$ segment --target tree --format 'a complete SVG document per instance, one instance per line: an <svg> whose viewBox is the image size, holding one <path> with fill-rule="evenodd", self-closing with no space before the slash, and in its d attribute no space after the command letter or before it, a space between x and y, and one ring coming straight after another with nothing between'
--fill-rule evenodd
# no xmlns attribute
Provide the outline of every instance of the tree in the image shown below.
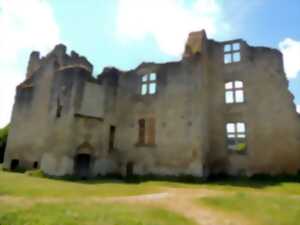
<svg viewBox="0 0 300 225"><path fill-rule="evenodd" d="M0 163L2 163L4 159L4 153L6 146L8 134L9 129L9 125L5 126L4 128L0 129Z"/></svg>

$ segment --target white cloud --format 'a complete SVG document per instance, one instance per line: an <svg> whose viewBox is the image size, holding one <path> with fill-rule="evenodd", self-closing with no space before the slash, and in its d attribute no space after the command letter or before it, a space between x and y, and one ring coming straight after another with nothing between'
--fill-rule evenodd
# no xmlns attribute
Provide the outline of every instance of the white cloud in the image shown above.
<svg viewBox="0 0 300 225"><path fill-rule="evenodd" d="M296 109L297 113L300 113L300 105L296 105Z"/></svg>
<svg viewBox="0 0 300 225"><path fill-rule="evenodd" d="M55 21L52 9L48 2L43 0L0 0L0 82L0 128L9 122L13 101L14 103L15 88L17 84L25 78L26 67L23 63L27 63L28 57L32 50L38 50L44 53L50 50L53 46L59 42L59 28Z"/></svg>
<svg viewBox="0 0 300 225"><path fill-rule="evenodd" d="M221 33L229 30L229 25L222 20L222 9L217 0L196 0L191 6L184 5L184 1L180 0L119 0L117 20L117 30L120 37L135 40L143 39L147 35L152 35L162 51L167 54L177 56L183 53L184 45L189 32L205 29L210 37L214 37L217 33Z"/></svg>
<svg viewBox="0 0 300 225"><path fill-rule="evenodd" d="M282 52L283 54L285 71L287 75L288 78L296 78L297 76L300 72L300 41L297 41L290 38L286 38L281 42L279 44L279 48Z"/></svg>

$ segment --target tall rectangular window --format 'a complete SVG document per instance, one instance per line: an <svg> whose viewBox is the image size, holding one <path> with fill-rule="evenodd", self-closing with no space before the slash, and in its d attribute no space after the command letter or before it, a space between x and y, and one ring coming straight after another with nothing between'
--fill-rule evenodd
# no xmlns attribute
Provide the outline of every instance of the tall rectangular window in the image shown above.
<svg viewBox="0 0 300 225"><path fill-rule="evenodd" d="M145 95L147 94L152 95L156 93L157 91L157 75L154 73L150 73L152 74L147 74L142 76L141 91L141 95Z"/></svg>
<svg viewBox="0 0 300 225"><path fill-rule="evenodd" d="M231 81L226 83L225 84L225 102L226 104L239 103L243 103L244 101L244 85L242 81Z"/></svg>
<svg viewBox="0 0 300 225"><path fill-rule="evenodd" d="M155 128L155 119L153 118L149 118L145 119L140 119L138 122L139 128L138 144L144 145L142 144L149 145L154 145L155 143L155 135L156 137Z"/></svg>
<svg viewBox="0 0 300 225"><path fill-rule="evenodd" d="M138 121L139 129L139 136L138 143L141 144L145 144L145 138L146 140L145 135L145 123L146 125L145 119L141 119Z"/></svg>
<svg viewBox="0 0 300 225"><path fill-rule="evenodd" d="M62 109L63 107L61 103L60 98L57 98L57 103L56 114L56 118L60 118L62 113Z"/></svg>
<svg viewBox="0 0 300 225"><path fill-rule="evenodd" d="M235 152L241 153L245 152L247 147L246 140L246 124L243 122L234 122L230 123L227 123L226 125L227 145L228 150Z"/></svg>
<svg viewBox="0 0 300 225"><path fill-rule="evenodd" d="M240 44L241 43L236 42L235 43L231 43L227 44L224 45L224 63L227 64L233 63L235 62L239 62L241 61Z"/></svg>
<svg viewBox="0 0 300 225"><path fill-rule="evenodd" d="M114 144L115 136L116 127L114 126L110 126L109 137L109 152L112 152L114 148Z"/></svg>

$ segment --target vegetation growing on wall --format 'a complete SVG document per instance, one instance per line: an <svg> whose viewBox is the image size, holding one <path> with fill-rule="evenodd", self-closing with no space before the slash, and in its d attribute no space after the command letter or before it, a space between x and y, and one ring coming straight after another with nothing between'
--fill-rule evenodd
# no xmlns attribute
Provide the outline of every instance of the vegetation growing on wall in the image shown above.
<svg viewBox="0 0 300 225"><path fill-rule="evenodd" d="M7 141L9 126L8 124L7 126L1 129L0 130L0 163L2 163L4 158L4 153Z"/></svg>

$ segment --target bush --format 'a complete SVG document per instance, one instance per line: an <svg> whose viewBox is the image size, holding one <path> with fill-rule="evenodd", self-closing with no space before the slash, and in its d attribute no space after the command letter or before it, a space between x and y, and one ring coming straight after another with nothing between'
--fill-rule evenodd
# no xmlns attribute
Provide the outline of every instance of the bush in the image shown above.
<svg viewBox="0 0 300 225"><path fill-rule="evenodd" d="M9 125L7 125L7 126L1 129L0 130L0 163L2 163L4 159L4 153L6 146L8 134L9 129Z"/></svg>
<svg viewBox="0 0 300 225"><path fill-rule="evenodd" d="M29 170L25 172L25 174L30 176L42 178L46 177L46 176L43 172L42 170L38 169L34 170Z"/></svg>

